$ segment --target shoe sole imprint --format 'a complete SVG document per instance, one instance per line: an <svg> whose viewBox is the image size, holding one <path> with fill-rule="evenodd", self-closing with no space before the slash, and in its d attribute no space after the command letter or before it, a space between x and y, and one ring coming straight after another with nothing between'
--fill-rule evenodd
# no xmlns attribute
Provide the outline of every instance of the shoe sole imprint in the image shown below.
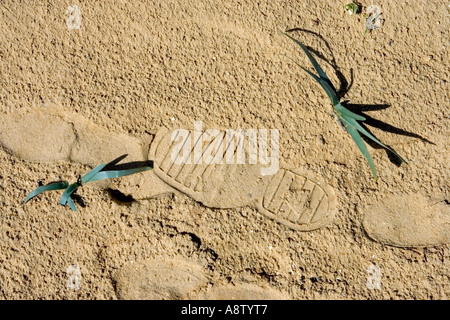
<svg viewBox="0 0 450 320"><path fill-rule="evenodd" d="M336 197L333 189L328 185L316 177L305 171L281 169L272 176L260 176L261 165L237 164L193 164L192 157L195 149L202 140L202 159L213 151L221 148L224 158L227 147L223 138L225 131L219 131L214 137L208 136L203 132L198 136L206 139L191 140L191 146L189 154L181 156L191 157L191 163L181 164L176 164L172 161L171 153L175 145L181 142L175 138L172 142L172 132L167 129L160 129L151 145L148 158L154 161L154 172L159 178L172 187L209 207L218 208L234 208L249 205L256 207L261 214L275 221L292 229L302 231L310 231L324 226L331 223L334 217L336 209ZM193 138L193 130L188 132Z"/></svg>
<svg viewBox="0 0 450 320"><path fill-rule="evenodd" d="M316 229L329 224L333 219L336 208L336 198L332 188L306 171L280 169L274 176L260 176L261 165L201 164L176 165L171 161L170 154L173 144L169 130L162 127L157 134L151 146L148 158L154 161L154 169L143 176L132 177L131 184L125 186L123 191L139 198L145 199L178 190L209 207L218 208L235 208L247 205L255 207L264 215L295 230L306 231ZM51 161L66 160L91 165L107 161L119 154L130 153L133 160L144 160L143 144L140 140L122 135L111 134L105 130L93 125L87 120L77 115L63 113L56 109L48 107L45 111L31 109L29 114L15 113L1 118L0 145L19 157L33 161ZM208 137L203 134L202 157L213 150L217 150L217 144L223 147L224 140L215 139L225 132L216 130L216 137ZM34 135L34 129L43 124L46 130L42 135ZM35 144L45 148L46 152L34 148ZM194 141L189 157L196 146ZM59 134L56 138L55 132Z"/></svg>

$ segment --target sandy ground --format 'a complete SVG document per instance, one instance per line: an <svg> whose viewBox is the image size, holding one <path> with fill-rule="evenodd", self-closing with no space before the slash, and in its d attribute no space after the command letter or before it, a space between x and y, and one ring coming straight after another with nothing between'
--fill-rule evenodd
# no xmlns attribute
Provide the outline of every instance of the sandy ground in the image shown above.
<svg viewBox="0 0 450 320"><path fill-rule="evenodd" d="M0 4L0 299L446 299L450 298L449 227L449 109L448 3L444 1L362 1L363 10L373 3L382 7L383 27L364 35L365 20L362 15L349 15L343 8L347 1L197 1L6 1ZM59 191L47 192L23 205L24 198L41 180L44 184L61 179L72 182L101 161L107 162L126 152L141 159L159 128L192 126L195 121L202 121L205 128L279 129L280 167L306 170L329 184L336 196L337 210L332 222L314 231L299 231L265 217L251 204L226 209L209 207L183 192L162 192L165 182L150 182L150 172L102 183L87 184L78 191L85 205L78 204L76 213L59 204ZM315 51L327 74L349 103L359 105L373 133L409 161L397 167L383 149L368 147L380 177L376 184L365 160L348 134L341 129L331 115L331 104L321 88L285 55L310 68L309 60L290 40L277 33L289 29L297 29L290 34ZM69 20L68 5L77 5L81 13L81 29L68 28L78 21ZM386 108L370 108L366 105L390 105Z"/></svg>

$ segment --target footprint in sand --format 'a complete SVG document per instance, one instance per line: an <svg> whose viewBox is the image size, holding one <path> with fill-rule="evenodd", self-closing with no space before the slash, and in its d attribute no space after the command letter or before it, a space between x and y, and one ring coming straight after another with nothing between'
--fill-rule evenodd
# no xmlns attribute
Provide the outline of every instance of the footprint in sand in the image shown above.
<svg viewBox="0 0 450 320"><path fill-rule="evenodd" d="M175 164L171 159L171 152L177 142L171 140L172 132L166 129L160 129L152 143L148 158L154 160L154 168L151 174L142 177L138 188L130 189L133 197L140 199L154 195L154 178L150 179L153 175L165 183L165 192L178 190L209 207L216 208L234 208L248 205L256 207L261 214L293 229L304 231L316 229L328 224L332 221L336 207L336 199L333 189L318 178L304 171L281 169L274 175L268 176L261 176L261 166L257 165L235 164ZM214 141L218 141L223 144L223 148L217 148L224 152L223 158L226 151L225 140L221 139L202 139L202 158L204 159ZM187 157L192 155L197 141L193 141ZM225 131L219 131L217 137L223 136Z"/></svg>
<svg viewBox="0 0 450 320"><path fill-rule="evenodd" d="M210 281L201 266L194 263L178 259L154 259L138 262L128 263L112 276L115 284L116 295L119 299L130 300L178 300L191 299L214 300L284 300L289 299L289 297L269 287L261 287L257 285L247 283L227 284L218 283L211 286Z"/></svg>
<svg viewBox="0 0 450 320"><path fill-rule="evenodd" d="M171 140L172 132L163 127L157 134L151 146L148 159L154 161L154 169L143 173L134 175L117 182L117 189L126 194L130 194L136 200L146 199L170 192L182 192L209 207L218 208L235 208L248 205L253 206L263 215L279 223L295 230L306 231L317 229L331 223L336 210L336 198L333 189L318 177L306 171L281 169L275 175L261 175L261 166L244 164L174 164L170 155L175 143ZM55 107L48 107L42 110L30 110L26 112L3 115L0 121L0 145L13 154L24 159L32 161L74 161L94 167L101 163L106 163L124 154L129 154L128 161L146 161L145 150L149 149L139 139L113 133L93 124L79 115L65 112ZM210 152L212 141L205 139L206 143L201 146L202 155Z"/></svg>
<svg viewBox="0 0 450 320"><path fill-rule="evenodd" d="M376 203L368 208L363 221L363 226L368 236L373 239L384 244L402 247L424 247L444 245L450 243L450 206L443 201L431 201L424 196L416 194L414 195L393 195Z"/></svg>
<svg viewBox="0 0 450 320"><path fill-rule="evenodd" d="M197 297L202 300L289 300L289 297L273 289L266 287L261 287L254 284L246 283L239 283L237 284L229 284L215 285L211 288L205 292L202 293Z"/></svg>
<svg viewBox="0 0 450 320"><path fill-rule="evenodd" d="M38 162L67 161L76 162L94 167L101 163L110 161L119 155L128 154L128 160L133 161L143 160L142 144L140 140L126 135L117 134L95 125L80 115L63 110L55 106L49 106L41 109L34 109L2 115L0 119L0 144L5 150L18 157L26 160Z"/></svg>
<svg viewBox="0 0 450 320"><path fill-rule="evenodd" d="M207 284L208 280L201 266L181 260L168 259L161 259L159 260L148 260L141 262L135 262L126 264L122 269L113 276L117 296L119 299L132 300L178 300L187 299L190 293L199 289Z"/></svg>

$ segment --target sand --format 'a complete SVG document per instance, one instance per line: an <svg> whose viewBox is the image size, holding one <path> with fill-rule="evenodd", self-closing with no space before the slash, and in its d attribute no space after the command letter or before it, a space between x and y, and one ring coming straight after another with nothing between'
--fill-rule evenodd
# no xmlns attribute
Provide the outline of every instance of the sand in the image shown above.
<svg viewBox="0 0 450 320"><path fill-rule="evenodd" d="M0 11L0 299L448 299L450 295L450 273L449 252L450 235L449 178L449 113L448 4L444 1L403 3L394 0L362 2L364 12L371 3L382 7L382 28L364 34L365 18L361 15L349 15L343 8L347 1L81 1L75 3L82 17L75 19L76 10L68 12L67 1L2 1ZM244 190L228 194L220 179L213 181L224 194L219 204L172 187L151 172L87 184L78 190L77 212L58 204L62 191L45 192L23 205L26 195L39 185L58 180L73 182L93 167L128 153L127 161L146 160L152 142L160 128L192 127L195 121L202 121L204 129L275 129L279 131L280 169L302 171L326 183L335 197L335 212L327 224L306 232L263 214L259 207L244 202L246 187L258 183L254 175L237 179ZM340 128L331 115L332 108L323 90L286 55L313 71L304 53L291 41L277 32L294 28L290 34L310 48L343 97L366 117L369 130L408 161L408 165L393 162L384 149L368 146L379 175L377 184L373 178L368 164L348 134Z"/></svg>

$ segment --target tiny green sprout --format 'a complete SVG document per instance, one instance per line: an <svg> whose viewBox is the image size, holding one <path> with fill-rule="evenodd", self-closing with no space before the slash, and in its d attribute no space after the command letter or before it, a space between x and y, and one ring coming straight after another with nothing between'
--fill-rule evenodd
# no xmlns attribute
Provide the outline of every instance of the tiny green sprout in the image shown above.
<svg viewBox="0 0 450 320"><path fill-rule="evenodd" d="M64 207L67 203L73 211L77 211L73 201L71 197L76 191L80 187L84 184L95 181L104 179L121 177L149 170L153 168L152 166L148 165L135 166L135 167L129 169L113 170L104 170L106 164L101 164L93 169L83 176L80 176L75 183L69 185L69 183L65 181L56 182L52 183L42 186L38 187L28 194L24 201L24 205L32 198L41 193L47 191L65 189L61 198L60 203Z"/></svg>
<svg viewBox="0 0 450 320"><path fill-rule="evenodd" d="M333 107L333 112L339 123L340 122L350 135L365 158L366 158L376 183L378 178L378 176L373 161L363 140L360 135L361 134L391 152L401 160L401 162L408 163L392 149L378 140L362 126L358 123L366 120L366 118L360 115L353 113L342 105L339 100L338 95L332 83L323 70L309 51L303 44L286 33L281 33L296 43L304 52L310 61L318 75L311 72L291 59L296 64L309 75L323 88L330 100Z"/></svg>
<svg viewBox="0 0 450 320"><path fill-rule="evenodd" d="M352 1L352 2L348 4L344 7L347 12L351 15L356 14L359 12L359 5L355 2L357 1Z"/></svg>

